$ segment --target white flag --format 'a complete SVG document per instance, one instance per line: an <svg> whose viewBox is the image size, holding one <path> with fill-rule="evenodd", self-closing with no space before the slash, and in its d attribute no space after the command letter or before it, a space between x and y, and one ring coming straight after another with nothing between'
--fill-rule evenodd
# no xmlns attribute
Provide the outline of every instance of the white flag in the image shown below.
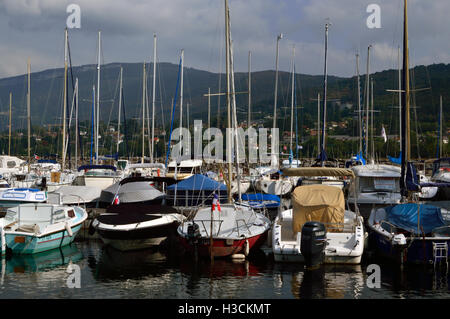
<svg viewBox="0 0 450 319"><path fill-rule="evenodd" d="M385 144L387 141L387 137L384 126L382 126L382 130L381 135L384 139Z"/></svg>

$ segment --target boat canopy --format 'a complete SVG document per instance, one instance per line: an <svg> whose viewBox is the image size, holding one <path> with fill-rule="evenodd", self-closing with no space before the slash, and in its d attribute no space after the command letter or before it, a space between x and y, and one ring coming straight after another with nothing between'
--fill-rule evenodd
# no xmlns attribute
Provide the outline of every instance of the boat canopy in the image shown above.
<svg viewBox="0 0 450 319"><path fill-rule="evenodd" d="M436 227L441 227L446 225L442 216L440 207L424 204L407 203L405 204L400 204L386 207L385 209L387 213L387 221L397 227L417 235L430 234Z"/></svg>
<svg viewBox="0 0 450 319"><path fill-rule="evenodd" d="M115 166L109 165L83 165L78 168L78 171L86 170L97 169L107 169L115 171L117 170Z"/></svg>
<svg viewBox="0 0 450 319"><path fill-rule="evenodd" d="M192 176L173 185L168 186L167 190L174 190L181 191L185 190L190 191L196 191L194 190L201 191L203 190L208 191L227 191L227 188L225 184L216 181L207 177L207 176L200 174L196 174Z"/></svg>
<svg viewBox="0 0 450 319"><path fill-rule="evenodd" d="M138 163L134 164L128 164L127 168L129 169L144 168L154 168L163 170L166 168L164 164L160 163Z"/></svg>
<svg viewBox="0 0 450 319"><path fill-rule="evenodd" d="M300 186L295 189L292 194L293 214L293 233L301 232L303 226L306 222L313 221L321 222L327 224L341 224L344 222L345 204L344 194L340 188L328 185L316 184L318 185L310 185ZM326 231L336 231L340 228L334 227Z"/></svg>
<svg viewBox="0 0 450 319"><path fill-rule="evenodd" d="M299 168L286 168L281 171L286 176L323 176L350 177L354 178L355 176L351 169L338 168L324 167L303 167Z"/></svg>

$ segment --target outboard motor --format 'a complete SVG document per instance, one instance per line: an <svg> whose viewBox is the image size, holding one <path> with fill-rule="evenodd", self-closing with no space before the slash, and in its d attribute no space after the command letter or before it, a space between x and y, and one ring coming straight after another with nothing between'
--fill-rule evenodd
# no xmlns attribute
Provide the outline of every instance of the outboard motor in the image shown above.
<svg viewBox="0 0 450 319"><path fill-rule="evenodd" d="M44 177L42 177L41 184L41 188L42 190L46 190L47 186L47 179L44 175Z"/></svg>
<svg viewBox="0 0 450 319"><path fill-rule="evenodd" d="M193 222L192 224L188 226L187 230L188 238L190 239L194 239L201 236L200 235L199 225Z"/></svg>
<svg viewBox="0 0 450 319"><path fill-rule="evenodd" d="M317 222L311 221L313 222L306 222L303 226L301 232L301 253L304 257L305 263L306 268L312 268L316 267L320 265L324 262L324 253L326 242L326 229L323 223Z"/></svg>

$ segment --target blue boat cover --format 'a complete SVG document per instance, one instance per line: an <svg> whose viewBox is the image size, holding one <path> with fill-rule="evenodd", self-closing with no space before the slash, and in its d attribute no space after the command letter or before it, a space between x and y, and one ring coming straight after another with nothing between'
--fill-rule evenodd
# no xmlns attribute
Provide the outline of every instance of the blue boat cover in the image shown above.
<svg viewBox="0 0 450 319"><path fill-rule="evenodd" d="M387 215L387 221L400 228L417 235L423 235L422 230L426 234L430 233L437 227L445 226L441 213L441 208L430 205L424 204L406 203L408 204L400 204L393 206L386 207ZM419 231L418 230L418 218L420 218Z"/></svg>
<svg viewBox="0 0 450 319"><path fill-rule="evenodd" d="M389 156L387 156L388 158L392 163L401 165L401 161L402 153L401 151L398 158L397 158Z"/></svg>
<svg viewBox="0 0 450 319"><path fill-rule="evenodd" d="M227 191L226 185L218 182L204 175L200 174L196 174L192 176L175 184L171 185L166 188L169 190L174 190L181 191L185 190L198 191L206 190L209 191Z"/></svg>
<svg viewBox="0 0 450 319"><path fill-rule="evenodd" d="M115 171L118 169L114 166L110 165L83 165L78 168L78 171L93 169L109 169Z"/></svg>
<svg viewBox="0 0 450 319"><path fill-rule="evenodd" d="M240 198L244 201L248 201L256 204L260 204L268 208L273 207L277 207L279 206L281 201L279 196L270 194L255 193L257 194L242 194ZM270 201L273 203L263 203L266 201Z"/></svg>
<svg viewBox="0 0 450 319"><path fill-rule="evenodd" d="M41 159L37 161L37 163L42 164L44 163L57 164L57 161L56 160L46 159Z"/></svg>

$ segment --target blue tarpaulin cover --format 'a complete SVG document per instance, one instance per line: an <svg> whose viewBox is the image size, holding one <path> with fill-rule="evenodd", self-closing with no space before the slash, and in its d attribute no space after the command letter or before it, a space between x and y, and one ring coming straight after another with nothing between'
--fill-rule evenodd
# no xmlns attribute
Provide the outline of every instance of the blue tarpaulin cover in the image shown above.
<svg viewBox="0 0 450 319"><path fill-rule="evenodd" d="M216 181L207 177L207 176L200 174L196 174L192 176L173 185L167 187L168 190L175 190L179 191L188 190L195 191L193 190L199 191L203 190L216 191L227 191L227 188L225 184Z"/></svg>
<svg viewBox="0 0 450 319"><path fill-rule="evenodd" d="M257 193L255 194L242 194L241 199L244 201L249 201L251 206L253 206L252 204L264 206L268 208L274 207L278 207L280 204L280 197L276 195L268 194Z"/></svg>
<svg viewBox="0 0 450 319"><path fill-rule="evenodd" d="M441 208L425 204L420 204L408 203L406 204L400 204L393 206L386 207L387 215L387 221L400 228L415 234L418 235L422 235L422 229L425 234L431 233L436 227L446 226L441 214ZM418 231L418 220L420 217L419 232Z"/></svg>

